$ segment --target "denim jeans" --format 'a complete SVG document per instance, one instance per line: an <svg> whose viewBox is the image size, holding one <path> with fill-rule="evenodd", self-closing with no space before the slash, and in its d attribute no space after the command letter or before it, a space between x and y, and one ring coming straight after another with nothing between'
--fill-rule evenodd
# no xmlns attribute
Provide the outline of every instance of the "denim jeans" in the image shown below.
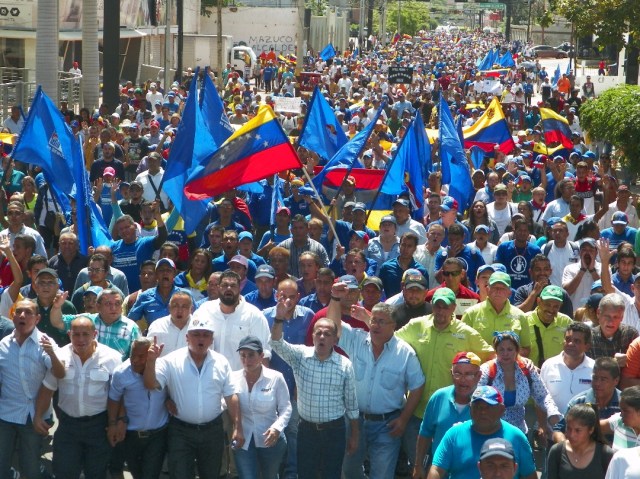
<svg viewBox="0 0 640 479"><path fill-rule="evenodd" d="M284 436L281 435L277 443L271 447L256 447L252 436L248 449L234 449L233 452L234 457L239 479L255 479L259 477L262 479L277 479L281 462L285 455L287 448L287 442Z"/></svg>
<svg viewBox="0 0 640 479"><path fill-rule="evenodd" d="M19 442L20 447L18 452L19 460L19 468L22 476L36 479L40 477L40 460L43 437L34 430L29 418L27 425L16 424L7 422L0 420L0 479L12 478L13 474L11 470L12 458L16 448L16 443Z"/></svg>
<svg viewBox="0 0 640 479"><path fill-rule="evenodd" d="M224 434L221 416L207 426L189 425L174 418L170 419L168 434L168 454L169 474L171 479L191 479L195 477L194 461L196 461L200 479L218 479L224 446Z"/></svg>
<svg viewBox="0 0 640 479"><path fill-rule="evenodd" d="M283 479L297 479L297 447L299 419L297 401L291 399L292 413L288 424L284 431L285 433L287 444L287 452L284 460L283 475L282 473Z"/></svg>
<svg viewBox="0 0 640 479"><path fill-rule="evenodd" d="M345 453L343 467L343 478L348 479L366 479L363 469L364 458L369 457L370 465L369 479L394 479L396 463L402 440L401 437L393 437L388 434L388 421L372 421L364 420L361 416L360 421L360 432L358 449L352 456ZM392 419L399 417L398 412Z"/></svg>
<svg viewBox="0 0 640 479"><path fill-rule="evenodd" d="M59 411L59 424L53 439L53 468L54 476L58 479L75 479L79 477L81 470L83 470L87 479L100 479L105 478L112 448L108 442L106 433L107 419L107 412L88 418L73 418Z"/></svg>
<svg viewBox="0 0 640 479"><path fill-rule="evenodd" d="M343 420L339 426L319 430L314 424L301 420L299 424L297 445L298 461L298 479L315 479L319 476L323 479L341 479L342 464L346 446L346 426Z"/></svg>
<svg viewBox="0 0 640 479"><path fill-rule="evenodd" d="M128 431L123 444L125 458L129 469L134 479L158 479L161 472L164 459L167 449L167 442L168 428L146 437L140 437L136 431Z"/></svg>
<svg viewBox="0 0 640 479"><path fill-rule="evenodd" d="M422 421L422 419L414 415L412 415L406 426L404 434L402 438L402 445L409 460L411 467L413 467L415 463L416 445L419 432Z"/></svg>

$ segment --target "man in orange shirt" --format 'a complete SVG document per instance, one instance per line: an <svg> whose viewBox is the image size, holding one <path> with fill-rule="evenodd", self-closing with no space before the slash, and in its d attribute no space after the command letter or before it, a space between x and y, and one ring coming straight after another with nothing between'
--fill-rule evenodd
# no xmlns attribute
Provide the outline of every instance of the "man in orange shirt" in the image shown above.
<svg viewBox="0 0 640 479"><path fill-rule="evenodd" d="M569 93L571 88L571 84L566 74L563 74L561 78L558 81L557 85L557 89L566 99L569 95Z"/></svg>

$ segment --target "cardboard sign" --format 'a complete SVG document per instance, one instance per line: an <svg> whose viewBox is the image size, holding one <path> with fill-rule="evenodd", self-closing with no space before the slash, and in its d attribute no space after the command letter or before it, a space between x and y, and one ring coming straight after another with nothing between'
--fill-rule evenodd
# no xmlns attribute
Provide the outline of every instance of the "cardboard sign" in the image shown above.
<svg viewBox="0 0 640 479"><path fill-rule="evenodd" d="M274 97L275 106L274 110L277 112L286 113L293 113L297 114L301 113L301 97Z"/></svg>

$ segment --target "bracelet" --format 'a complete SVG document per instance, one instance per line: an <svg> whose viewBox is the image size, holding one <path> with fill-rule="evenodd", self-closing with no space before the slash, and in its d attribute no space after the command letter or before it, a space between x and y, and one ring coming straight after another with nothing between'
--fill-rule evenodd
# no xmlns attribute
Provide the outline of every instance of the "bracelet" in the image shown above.
<svg viewBox="0 0 640 479"><path fill-rule="evenodd" d="M596 269L591 269L587 271L592 274L592 273L596 272Z"/></svg>
<svg viewBox="0 0 640 479"><path fill-rule="evenodd" d="M278 318L274 319L274 323L279 324L286 322L282 319L276 319Z"/></svg>
<svg viewBox="0 0 640 479"><path fill-rule="evenodd" d="M331 300L340 302L341 300L341 298L332 296L330 298Z"/></svg>
<svg viewBox="0 0 640 479"><path fill-rule="evenodd" d="M125 415L125 416L118 417L116 421L121 421L127 424L129 423L129 419L128 416Z"/></svg>
<svg viewBox="0 0 640 479"><path fill-rule="evenodd" d="M581 266L580 271L585 272L587 271L587 268L582 267Z"/></svg>

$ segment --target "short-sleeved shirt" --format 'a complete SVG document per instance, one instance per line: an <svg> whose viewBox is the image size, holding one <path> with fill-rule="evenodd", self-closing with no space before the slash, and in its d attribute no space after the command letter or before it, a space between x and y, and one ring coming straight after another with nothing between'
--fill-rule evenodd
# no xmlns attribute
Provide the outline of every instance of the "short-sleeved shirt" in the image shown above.
<svg viewBox="0 0 640 479"><path fill-rule="evenodd" d="M455 386L451 385L437 390L430 398L425 411L419 432L420 436L432 439L432 451L436 450L445 433L455 424L470 420L470 408L468 404L464 405L457 404L455 401Z"/></svg>
<svg viewBox="0 0 640 479"><path fill-rule="evenodd" d="M399 263L397 257L383 263L380 269L379 276L382 281L386 298L390 297L400 292L402 288L401 281L405 271ZM416 269L420 271L428 281L428 274L425 268L413 258L407 269Z"/></svg>
<svg viewBox="0 0 640 479"><path fill-rule="evenodd" d="M231 368L226 358L211 349L199 370L190 355L188 348L181 348L158 360L156 364L156 378L161 389L166 387L177 408L177 418L185 422L193 424L201 424L209 422L217 418L222 412L222 399L232 395L237 392L231 380Z"/></svg>
<svg viewBox="0 0 640 479"><path fill-rule="evenodd" d="M484 360L488 360L494 352L492 347L483 339L477 331L458 320L453 320L442 332L433 326L433 314L412 320L395 334L407 342L416 352L426 379L425 387L422 398L416 409L414 415L421 417L424 412L430 396L438 389L452 384L451 371L451 362L457 353L461 351L470 351L475 353Z"/></svg>
<svg viewBox="0 0 640 479"><path fill-rule="evenodd" d="M139 276L140 266L144 261L151 259L155 249L155 244L156 236L150 236L139 238L133 243L128 244L121 240L115 241L112 245L112 251L113 261L112 266L122 271L126 276L130 292L139 290L141 288Z"/></svg>
<svg viewBox="0 0 640 479"><path fill-rule="evenodd" d="M581 393L591 389L594 360L585 355L581 364L573 369L568 368L564 361L564 352L561 353L546 360L541 369L540 376L552 397L560 412L564 414L567 410L567 406L573 397Z"/></svg>
<svg viewBox="0 0 640 479"><path fill-rule="evenodd" d="M491 344L493 340L493 333L496 331L514 331L520 336L520 346L526 348L531 347L530 332L528 322L523 312L519 309L507 302L500 313L498 314L489 300L486 300L468 309L462 317L462 321L476 330L487 343Z"/></svg>
<svg viewBox="0 0 640 479"><path fill-rule="evenodd" d="M610 339L605 338L599 325L592 329L592 339L591 348L585 353L594 359L601 357L614 357L616 353L626 354L630 345L639 335L638 331L634 328L621 323L619 328Z"/></svg>
<svg viewBox="0 0 640 479"><path fill-rule="evenodd" d="M525 477L536 472L532 449L524 433L514 426L500 419L501 429L492 434L487 435L476 433L472 427L472 421L470 420L452 427L444 436L434 454L432 464L446 470L449 474L450 479L481 479L477 464L481 449L486 440L493 438L504 438L512 444L518 466L517 477Z"/></svg>
<svg viewBox="0 0 640 479"><path fill-rule="evenodd" d="M511 278L511 287L515 289L527 284L531 281L529 273L531 260L538 254L541 254L541 249L531 242L527 242L523 248L517 247L514 240L510 240L499 245L495 257L495 262L503 264L506 268L507 272Z"/></svg>
<svg viewBox="0 0 640 479"><path fill-rule="evenodd" d="M613 432L613 442L612 447L614 450L627 449L634 447L640 446L640 435L635 433L634 429L624 424L620 413L617 413L609 418L609 426Z"/></svg>
<svg viewBox="0 0 640 479"><path fill-rule="evenodd" d="M564 335L569 325L574 322L571 318L559 312L556 317L549 325L545 325L540 319L536 309L525 314L530 329L531 345L531 350L528 357L538 366L547 359L557 355L563 350ZM543 349L542 353L539 349L538 342L538 335Z"/></svg>
<svg viewBox="0 0 640 479"><path fill-rule="evenodd" d="M622 375L626 377L633 378L640 378L640 338L636 338L629 346L626 353L627 357L627 362L626 366L622 371Z"/></svg>

